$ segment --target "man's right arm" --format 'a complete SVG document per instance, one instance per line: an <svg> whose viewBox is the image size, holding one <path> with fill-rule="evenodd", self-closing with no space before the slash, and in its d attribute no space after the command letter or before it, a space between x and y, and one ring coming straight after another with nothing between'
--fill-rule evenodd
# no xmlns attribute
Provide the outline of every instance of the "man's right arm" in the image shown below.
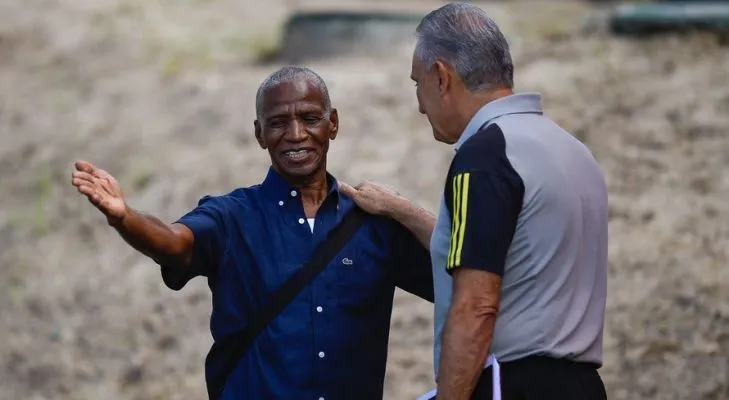
<svg viewBox="0 0 729 400"><path fill-rule="evenodd" d="M127 243L138 251L154 260L157 264L185 268L190 266L192 259L192 252L194 241L193 232L186 226L179 223L167 224L155 217L126 207L127 211L123 217L109 222Z"/></svg>
<svg viewBox="0 0 729 400"><path fill-rule="evenodd" d="M169 225L152 216L134 210L127 206L120 185L111 174L87 162L81 161L75 163L76 170L72 175L72 184L100 211L105 215L109 224L116 229L127 243L162 266L166 282L171 279L181 285L195 275L207 275L216 264L222 251L222 228L225 222L223 205L209 197L202 199L196 208L184 216L176 223Z"/></svg>

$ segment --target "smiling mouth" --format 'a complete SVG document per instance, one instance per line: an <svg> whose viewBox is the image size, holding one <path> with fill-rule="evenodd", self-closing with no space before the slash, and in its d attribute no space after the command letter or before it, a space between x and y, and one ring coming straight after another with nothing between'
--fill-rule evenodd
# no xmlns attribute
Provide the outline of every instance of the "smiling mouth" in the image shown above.
<svg viewBox="0 0 729 400"><path fill-rule="evenodd" d="M292 161L301 161L305 159L311 152L311 150L307 149L301 149L297 150L290 150L283 152L284 157Z"/></svg>

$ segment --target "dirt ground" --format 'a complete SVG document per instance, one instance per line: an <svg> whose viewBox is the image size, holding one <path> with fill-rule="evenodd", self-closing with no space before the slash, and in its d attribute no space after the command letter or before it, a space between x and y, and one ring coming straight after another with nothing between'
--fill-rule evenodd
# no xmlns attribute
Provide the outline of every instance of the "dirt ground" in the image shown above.
<svg viewBox="0 0 729 400"><path fill-rule="evenodd" d="M193 206L200 196L258 182L266 173L267 157L253 142L254 95L258 84L276 65L256 65L253 60L269 49L285 16L305 1L189 0L94 0L0 0L0 399L204 399L203 363L209 344L210 299L205 280L194 281L179 293L165 289L154 264L129 249L69 184L72 161L80 157L96 163L120 178L131 205L170 221ZM483 3L509 36L516 65L517 90L542 92L547 113L589 145L606 172L610 193L610 277L603 374L611 399L729 399L729 173L729 49L706 37L665 37L636 41L580 32L580 25L589 10L585 3L521 1ZM309 62L327 81L342 120L341 134L331 147L330 170L345 181L378 180L394 186L431 210L435 210L451 149L433 141L425 118L418 114L412 85L409 81L409 47L384 55ZM385 398L412 399L432 386L432 306L412 296L398 292L393 319ZM386 2L427 9L440 3Z"/></svg>

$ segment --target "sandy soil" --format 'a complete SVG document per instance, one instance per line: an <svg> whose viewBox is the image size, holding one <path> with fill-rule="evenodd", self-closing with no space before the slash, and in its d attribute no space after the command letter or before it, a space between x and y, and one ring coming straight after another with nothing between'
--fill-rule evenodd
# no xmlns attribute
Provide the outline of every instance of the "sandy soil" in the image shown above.
<svg viewBox="0 0 729 400"><path fill-rule="evenodd" d="M304 1L185 0L146 2L139 0L0 0L0 338L0 399L204 399L203 360L209 346L209 295L204 280L194 281L181 292L165 290L154 264L129 249L68 183L72 160L83 157L104 167L121 179L131 205L170 221L194 205L200 196L258 182L265 174L268 158L253 142L254 92L259 83L275 66L259 66L251 61L269 48L284 17ZM587 143L606 171L610 192L610 287L603 374L612 399L728 399L729 395L729 205L729 137L729 49L706 37L666 37L635 41L579 33L587 6L581 3L533 2L485 3L512 42L518 90L542 92L548 114ZM388 57L346 58L309 63L328 81L342 120L342 133L331 149L330 170L349 183L372 178L392 185L434 211L451 149L433 142L425 119L418 114L409 75L409 49L393 49ZM431 386L432 308L409 294L398 293L393 321L386 399L411 399ZM395 3L410 7L428 7L403 0Z"/></svg>

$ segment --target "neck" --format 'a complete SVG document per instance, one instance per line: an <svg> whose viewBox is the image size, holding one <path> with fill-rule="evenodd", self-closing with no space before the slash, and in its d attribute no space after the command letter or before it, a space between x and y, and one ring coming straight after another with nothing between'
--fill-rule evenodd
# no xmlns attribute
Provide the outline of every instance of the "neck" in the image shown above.
<svg viewBox="0 0 729 400"><path fill-rule="evenodd" d="M462 126L459 132L459 136L478 111L487 104L496 100L513 94L513 89L501 88L488 91L475 93L469 93L469 95L464 97L463 103L458 107L459 113L459 118L462 122Z"/></svg>
<svg viewBox="0 0 729 400"><path fill-rule="evenodd" d="M300 185L295 185L299 188L301 195L301 199L305 206L317 206L321 204L327 196L328 190L328 184L325 173L322 177L307 182Z"/></svg>
<svg viewBox="0 0 729 400"><path fill-rule="evenodd" d="M299 178L289 177L285 178L291 185L299 189L301 200L304 205L305 209L309 210L312 208L316 209L323 202L329 191L326 173L326 169L323 165L321 168L309 176Z"/></svg>

